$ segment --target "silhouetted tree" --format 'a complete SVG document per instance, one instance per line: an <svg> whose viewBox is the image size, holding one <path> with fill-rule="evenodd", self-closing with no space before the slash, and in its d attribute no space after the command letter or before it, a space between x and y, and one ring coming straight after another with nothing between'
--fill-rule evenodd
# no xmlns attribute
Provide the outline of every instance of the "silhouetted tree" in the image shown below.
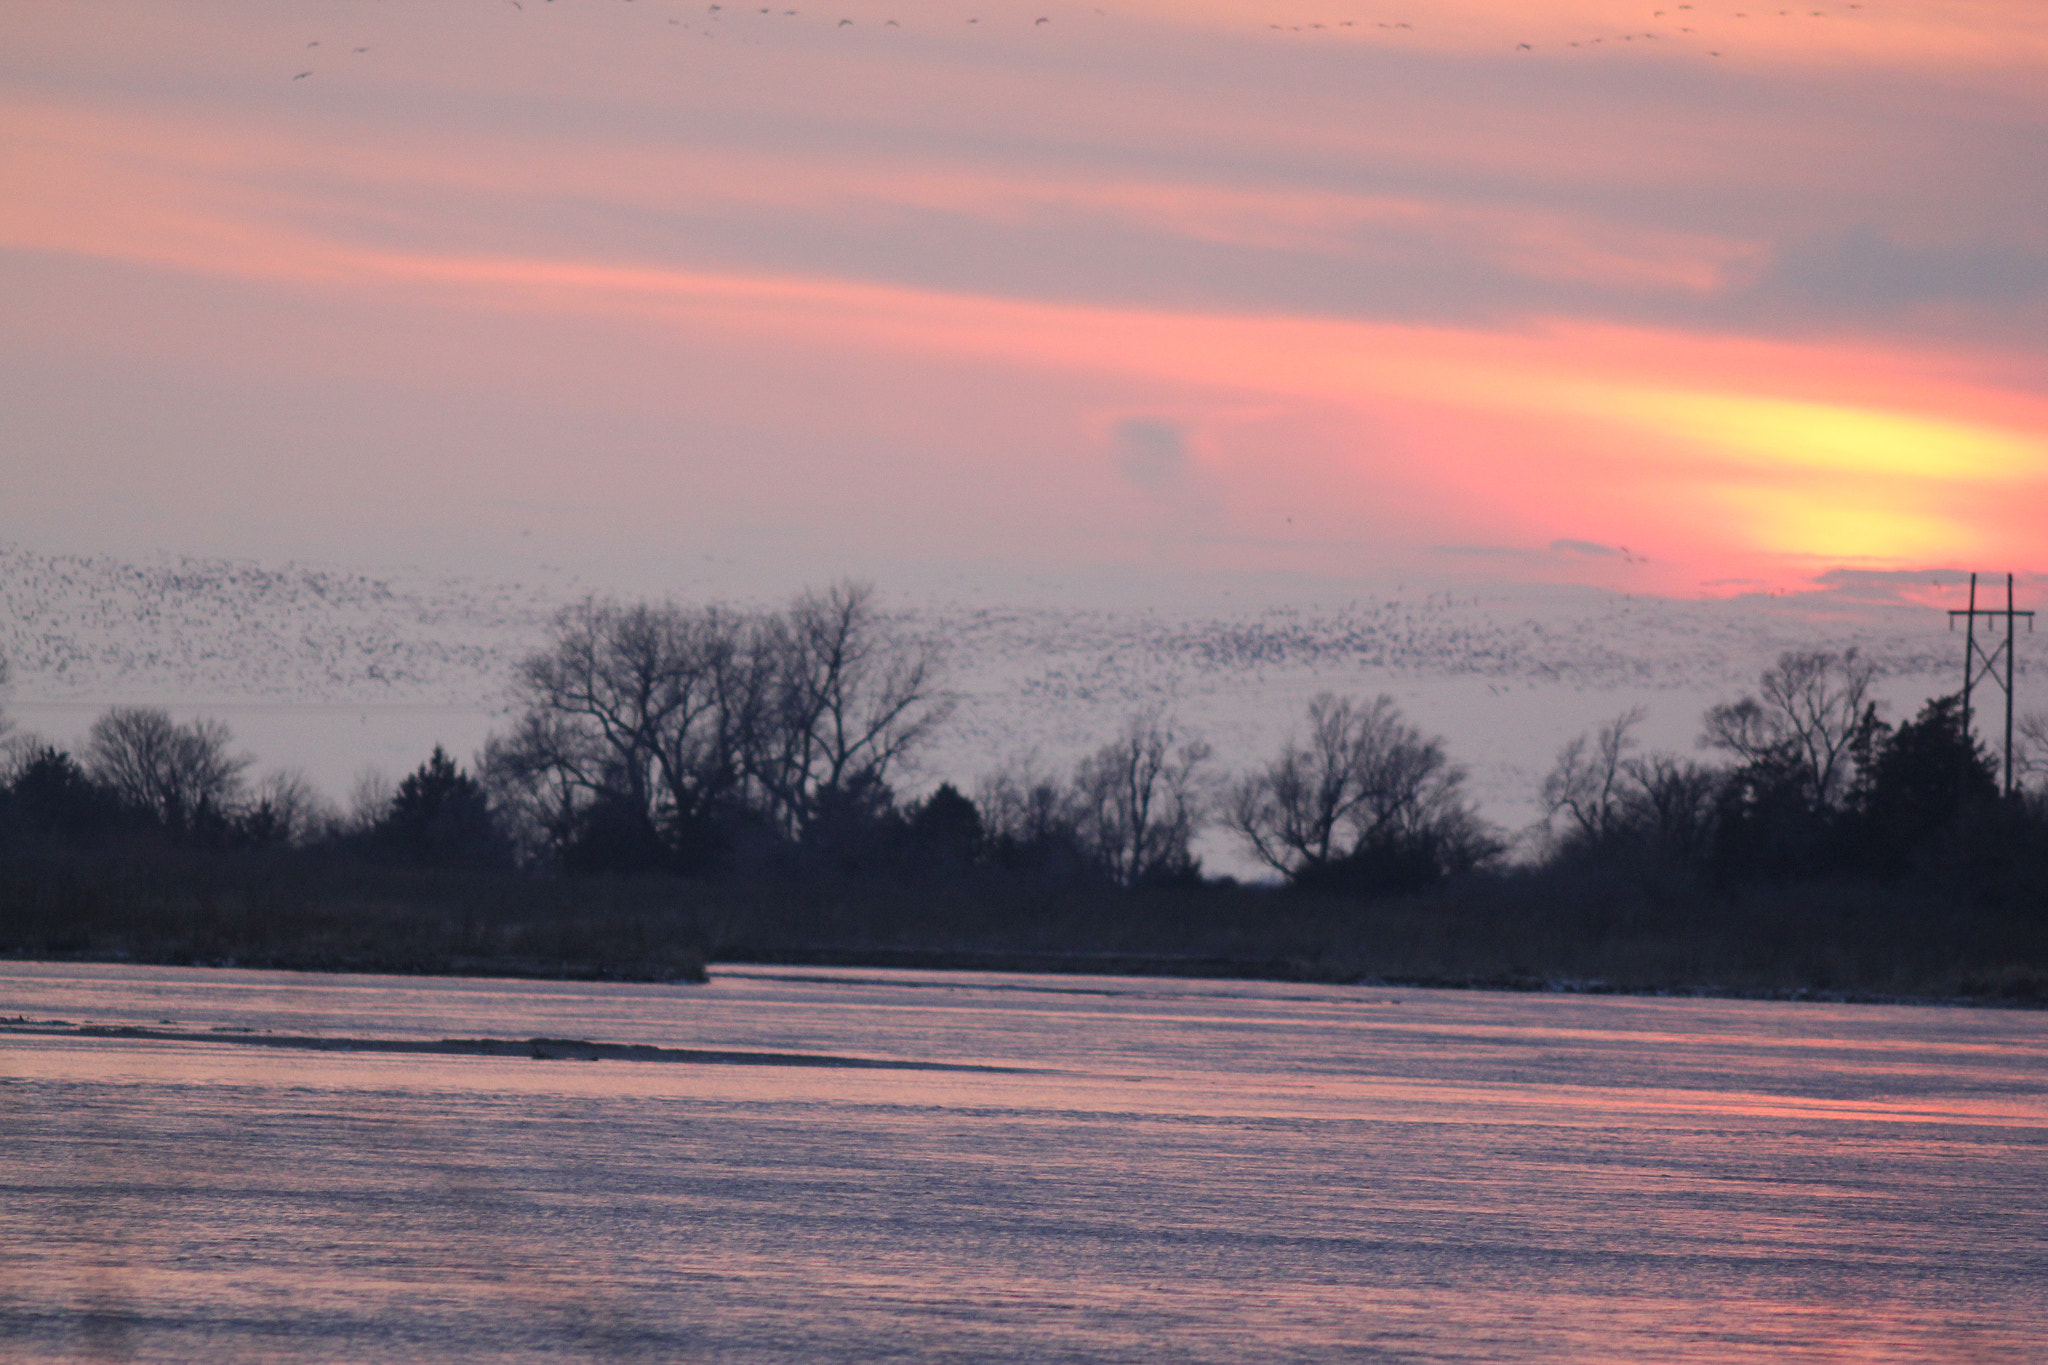
<svg viewBox="0 0 2048 1365"><path fill-rule="evenodd" d="M1853 648L1843 652L1797 651L1784 653L1760 678L1759 694L1712 707L1705 715L1701 746L1731 752L1743 763L1774 774L1772 782L1793 781L1811 806L1832 808L1842 800L1850 777L1850 745L1870 710L1869 693L1876 669Z"/></svg>
<svg viewBox="0 0 2048 1365"><path fill-rule="evenodd" d="M1264 770L1240 781L1230 794L1225 818L1258 858L1302 886L1342 887L1361 892L1409 889L1496 857L1501 848L1464 796L1465 771L1449 762L1441 738L1427 738L1407 723L1389 695L1364 705L1325 693L1309 703L1307 742L1290 739L1278 758Z"/></svg>
<svg viewBox="0 0 2048 1365"><path fill-rule="evenodd" d="M842 581L822 593L801 593L769 626L774 658L772 704L752 769L767 799L766 815L795 838L825 810L842 819L848 810L872 807L877 793L885 790L893 769L923 742L950 711L950 704L935 691L936 659L932 646L900 636L880 615L871 586Z"/></svg>
<svg viewBox="0 0 2048 1365"><path fill-rule="evenodd" d="M1916 717L1904 723L1878 743L1869 766L1859 776L1854 793L1862 859L1876 870L1895 873L1908 870L1914 853L1957 828L1959 823L1973 816L1988 816L1999 805L2000 791L1996 764L1964 727L1960 696L1950 695L1929 700Z"/></svg>
<svg viewBox="0 0 2048 1365"><path fill-rule="evenodd" d="M548 646L522 663L517 684L525 710L511 734L490 741L484 779L501 806L515 815L531 843L562 855L574 844L578 866L611 849L641 868L652 859L651 839L668 850L661 864L680 873L708 872L766 835L794 844L844 843L850 826L889 808L889 777L943 716L946 703L934 693L931 649L901 636L882 618L867 587L841 583L822 594L802 593L784 613L750 616L716 609L585 600L556 616Z"/></svg>
<svg viewBox="0 0 2048 1365"><path fill-rule="evenodd" d="M45 745L29 754L6 787L8 822L21 832L78 844L98 840L122 831L135 819L115 793L94 782L69 754Z"/></svg>
<svg viewBox="0 0 2048 1365"><path fill-rule="evenodd" d="M1834 860L1832 812L1815 804L1810 770L1791 752L1771 751L1726 773L1715 802L1713 864L1718 875L1733 880L1786 879L1813 876L1829 870Z"/></svg>
<svg viewBox="0 0 2048 1365"><path fill-rule="evenodd" d="M1540 795L1547 821L1566 821L1570 836L1582 843L1598 844L1615 835L1626 820L1632 777L1628 755L1637 745L1632 733L1645 717L1646 711L1639 705L1621 714L1590 736L1578 735L1561 748L1552 770L1542 784Z"/></svg>
<svg viewBox="0 0 2048 1365"><path fill-rule="evenodd" d="M290 770L269 773L259 780L245 800L234 822L239 841L250 846L289 846L307 844L339 832L340 819L302 772Z"/></svg>
<svg viewBox="0 0 2048 1365"><path fill-rule="evenodd" d="M419 867L503 867L511 864L511 844L502 832L484 788L450 759L438 744L426 761L400 783L387 811L369 832L369 842L380 857L402 864Z"/></svg>
<svg viewBox="0 0 2048 1365"><path fill-rule="evenodd" d="M815 793L810 814L796 839L784 844L798 866L841 876L872 874L899 867L907 840L907 823L895 807L893 792L870 774L857 774L849 780L826 787Z"/></svg>
<svg viewBox="0 0 2048 1365"><path fill-rule="evenodd" d="M576 807L560 841L559 858L564 869L574 873L636 875L677 871L679 859L646 810L621 793L600 791L597 797Z"/></svg>
<svg viewBox="0 0 2048 1365"><path fill-rule="evenodd" d="M1086 847L1080 832L1082 817L1074 792L1066 784L1039 770L1031 759L1014 761L981 781L975 801L982 817L989 859L1003 869L1053 881L1100 880L1103 872Z"/></svg>
<svg viewBox="0 0 2048 1365"><path fill-rule="evenodd" d="M975 803L950 783L944 783L909 810L908 831L914 859L924 863L956 867L975 862L983 851L984 829L981 814Z"/></svg>
<svg viewBox="0 0 2048 1365"><path fill-rule="evenodd" d="M1114 882L1124 886L1199 879L1199 864L1190 847L1206 815L1207 799L1203 779L1211 748L1200 740L1178 739L1163 712L1155 708L1132 715L1120 737L1079 762L1072 782L1079 840Z"/></svg>
<svg viewBox="0 0 2048 1365"><path fill-rule="evenodd" d="M1701 863L1709 856L1717 831L1717 803L1727 775L1719 769L1689 760L1659 753L1630 761L1626 768L1631 787L1626 798L1626 817L1629 829L1650 853L1666 863L1689 866Z"/></svg>
<svg viewBox="0 0 2048 1365"><path fill-rule="evenodd" d="M2021 780L2039 783L2048 778L2048 712L2034 711L2019 717L2017 724L2016 768ZM2048 793L2048 785L2043 785L2042 790Z"/></svg>
<svg viewBox="0 0 2048 1365"><path fill-rule="evenodd" d="M85 764L93 779L138 811L145 812L175 838L192 841L213 838L228 826L243 791L242 775L251 760L228 753L232 738L227 726L217 720L198 719L179 726L160 708L112 708L95 721L89 733Z"/></svg>
<svg viewBox="0 0 2048 1365"><path fill-rule="evenodd" d="M1666 754L1636 756L1633 732L1646 713L1636 706L1591 734L1579 736L1563 746L1540 791L1556 854L1575 860L1600 861L1624 856L1643 857L1678 866L1701 863L1711 851L1726 773Z"/></svg>
<svg viewBox="0 0 2048 1365"><path fill-rule="evenodd" d="M493 738L486 749L485 776L494 796L526 826L533 842L560 854L575 844L575 864L588 868L603 850L617 852L636 871L658 861L676 870L701 870L697 855L716 842L701 835L749 803L750 773L770 692L775 653L760 622L721 609L618 603L589 598L558 613L547 646L520 664L516 687L526 709L510 735ZM652 849L676 833L688 833L685 843L656 860Z"/></svg>

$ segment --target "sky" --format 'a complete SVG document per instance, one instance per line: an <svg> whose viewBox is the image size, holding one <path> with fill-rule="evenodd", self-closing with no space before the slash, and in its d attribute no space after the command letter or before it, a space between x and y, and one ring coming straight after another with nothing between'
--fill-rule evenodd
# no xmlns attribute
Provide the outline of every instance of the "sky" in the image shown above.
<svg viewBox="0 0 2048 1365"><path fill-rule="evenodd" d="M192 553L516 573L543 566L621 583L771 593L847 573L895 586L1027 596L1055 582L1324 587L1412 578L1706 596L1912 580L1929 569L2048 570L2048 7L2031 0L1765 0L1105 0L789 0L771 7L635 0L7 0L0 33L0 539L53 552Z"/></svg>

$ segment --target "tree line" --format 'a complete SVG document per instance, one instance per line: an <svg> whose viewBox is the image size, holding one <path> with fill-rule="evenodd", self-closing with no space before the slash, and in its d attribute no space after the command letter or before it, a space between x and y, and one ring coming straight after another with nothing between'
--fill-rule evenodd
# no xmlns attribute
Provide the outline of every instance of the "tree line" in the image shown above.
<svg viewBox="0 0 2048 1365"><path fill-rule="evenodd" d="M1918 874L1953 875L1980 886L1987 875L2039 869L2048 852L2048 790L2004 789L1999 765L1972 732L1958 695L1932 697L1914 716L1893 724L1871 696L1876 667L1853 650L1787 652L1762 673L1757 691L1710 708L1703 717L1699 748L1723 757L1717 762L1641 751L1635 733L1645 714L1637 707L1565 745L1542 787L1549 860L1568 866L1622 865L1680 870L1722 882L1786 881L1844 875L1894 879ZM2023 723L2021 765L2048 740L2048 725L2038 715ZM2046 889L2032 893L2036 905L2048 901Z"/></svg>
<svg viewBox="0 0 2048 1365"><path fill-rule="evenodd" d="M843 582L767 611L590 598L563 609L512 679L517 718L465 769L438 747L394 788L367 788L347 815L332 810L302 777L275 773L253 780L225 725L146 707L109 709L72 751L14 736L0 781L0 840L71 844L145 839L194 850L311 849L364 862L577 876L920 878L963 874L1130 889L1205 886L1197 839L1220 828L1287 887L1343 897L1409 894L1469 875L1608 869L1722 885L1836 876L1898 879L1963 866L1978 876L2048 860L2048 804L2039 792L2007 795L1951 696L1894 725L1871 696L1876 670L1855 652L1788 652L1762 674L1757 690L1705 713L1698 757L1642 751L1639 707L1564 746L1540 790L1545 819L1514 863L1511 839L1481 818L1444 740L1416 728L1390 697L1316 696L1269 761L1235 774L1219 771L1210 747L1159 707L1136 711L1116 735L1063 772L1014 761L965 791L949 782L918 798L899 792L917 756L951 713L933 644L900 632L867 586Z"/></svg>
<svg viewBox="0 0 2048 1365"><path fill-rule="evenodd" d="M1410 889L1487 864L1504 846L1478 815L1444 743L1409 724L1391 699L1315 698L1303 731L1262 768L1232 778L1216 770L1210 747L1157 707L1136 712L1114 737L1061 774L1019 760L984 777L970 796L950 782L915 800L897 791L908 766L950 713L933 644L899 632L865 584L840 583L768 612L591 598L564 608L512 679L517 718L465 770L438 748L394 789L360 791L352 813L335 813L300 776L272 773L255 781L220 721L177 722L161 707L111 708L74 750L17 741L0 787L0 832L66 842L145 837L197 849L317 848L370 861L560 873L713 877L769 870L846 875L939 873L964 870L1126 887L1202 885L1196 838L1220 822L1262 863L1291 882L1368 890Z"/></svg>

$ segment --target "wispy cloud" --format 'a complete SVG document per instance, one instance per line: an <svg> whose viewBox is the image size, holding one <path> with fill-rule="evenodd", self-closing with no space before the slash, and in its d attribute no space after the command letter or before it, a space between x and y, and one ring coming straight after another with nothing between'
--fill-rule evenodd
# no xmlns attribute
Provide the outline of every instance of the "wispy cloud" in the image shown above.
<svg viewBox="0 0 2048 1365"><path fill-rule="evenodd" d="M2024 174L2047 112L2048 15L2023 3L1917 4L1745 17L1697 7L1646 23L1637 4L1443 0L1399 30L1230 0L1059 11L1048 22L975 25L949 0L848 0L853 24L645 6L281 10L244 0L197 12L161 0L31 1L0 17L0 278L19 337L54 336L160 377L236 347L309 394L346 381L366 403L324 402L326 440L386 440L404 394L443 380L570 426L604 393L645 425L720 446L677 448L662 473L714 523L767 522L725 450L795 470L789 516L825 520L861 482L911 491L871 534L878 551L981 541L1019 496L1064 520L1045 554L1115 557L1132 538L1304 572L1446 545L1535 547L1514 573L1589 573L1616 559L1670 587L1991 556L2032 563L2048 498L2048 190ZM277 418L221 403L202 431L123 448L69 434L49 346L13 348L36 437L11 491L27 507L70 473L263 445ZM453 466L546 466L545 421L469 442L420 417L401 434ZM111 301L102 316L37 283L58 266ZM252 494L198 481L189 497L228 507ZM392 335L428 332L444 340L393 360ZM1015 394L1007 434L990 430L990 394ZM225 335L214 351L153 340Z"/></svg>

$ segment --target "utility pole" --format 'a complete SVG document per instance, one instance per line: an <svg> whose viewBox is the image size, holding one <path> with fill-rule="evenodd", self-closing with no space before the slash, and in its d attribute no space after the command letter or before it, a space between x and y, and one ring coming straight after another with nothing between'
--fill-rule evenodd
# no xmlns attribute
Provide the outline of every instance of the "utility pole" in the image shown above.
<svg viewBox="0 0 2048 1365"><path fill-rule="evenodd" d="M1962 723L1966 742L1972 734L1972 698L1976 681L1987 678L2003 691L2005 705L2003 759L2004 765L2004 793L2009 797L2016 791L2013 750L2016 618L2027 618L2030 634L2034 627L2034 610L2016 611L2014 603L2014 575L2007 573L2006 605L2002 608L1977 607L1977 573L1971 573L1968 608L1949 610L1951 631L1958 616L1966 622L1965 668L1962 695ZM1975 621L1980 616L1993 619L2004 617L2004 639L1988 650L1975 633ZM1987 638L1996 639L1995 629L1987 631Z"/></svg>

